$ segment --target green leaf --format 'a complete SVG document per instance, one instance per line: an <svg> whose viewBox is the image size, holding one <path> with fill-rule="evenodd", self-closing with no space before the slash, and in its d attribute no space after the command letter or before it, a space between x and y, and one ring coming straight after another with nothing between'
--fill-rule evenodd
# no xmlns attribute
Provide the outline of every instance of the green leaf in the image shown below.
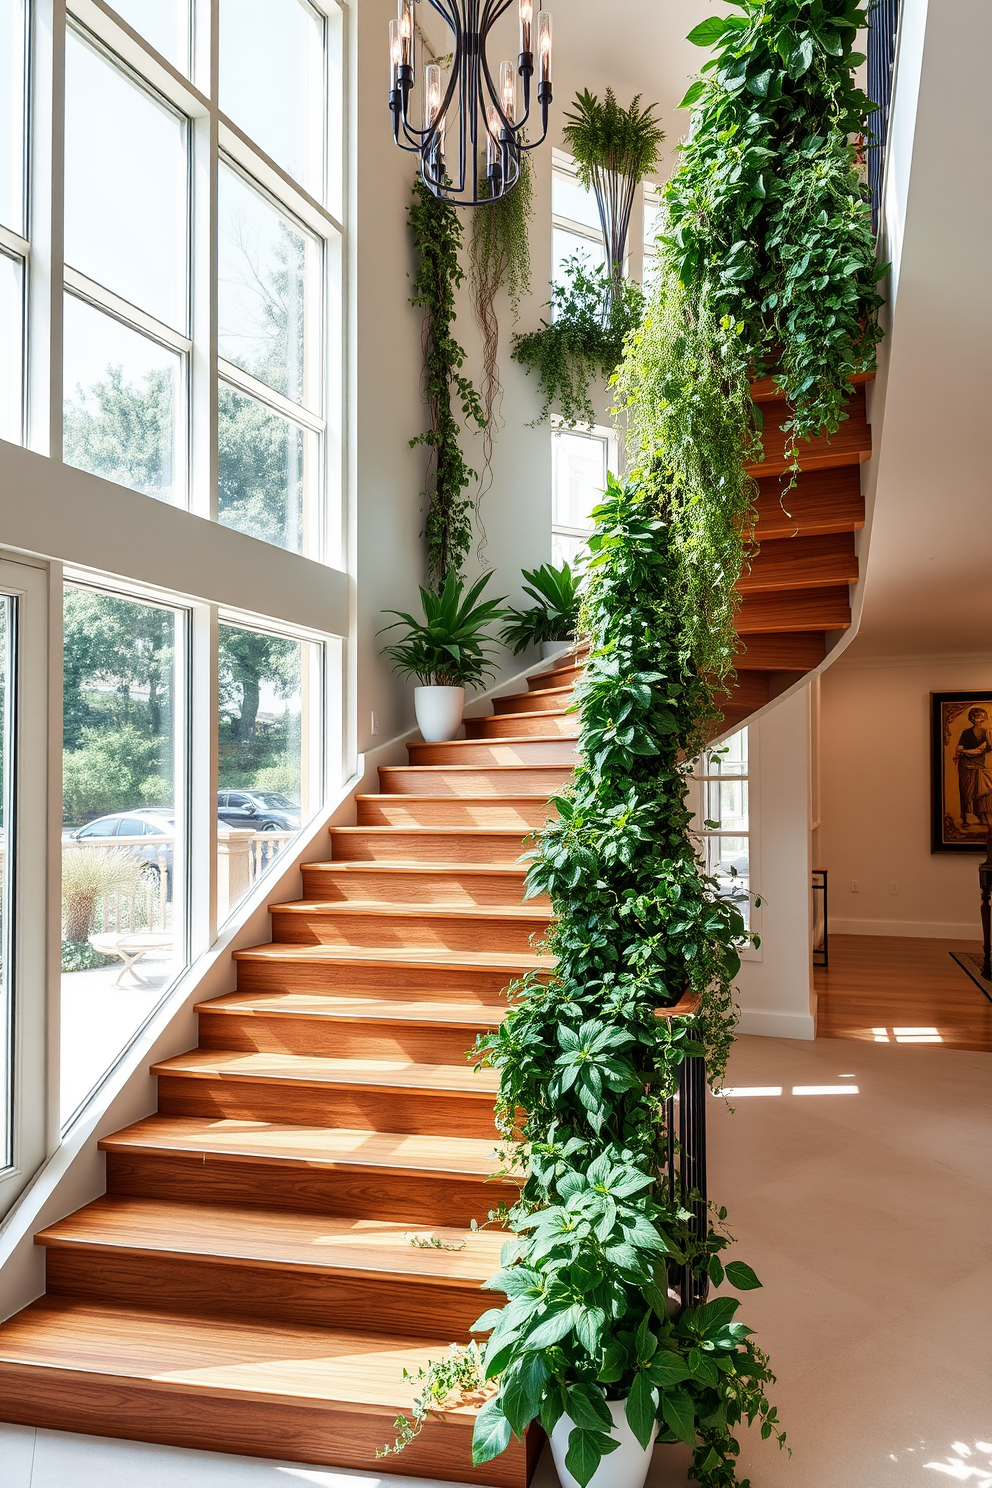
<svg viewBox="0 0 992 1488"><path fill-rule="evenodd" d="M655 1354L649 1366L649 1372L653 1381L664 1389L680 1384L690 1376L690 1372L683 1357L668 1350L662 1349Z"/></svg>
<svg viewBox="0 0 992 1488"><path fill-rule="evenodd" d="M672 1392L663 1392L661 1396L661 1409L664 1420L669 1429L682 1441L691 1446L695 1444L696 1433L695 1428L695 1410L692 1400L684 1391L677 1390Z"/></svg>
<svg viewBox="0 0 992 1488"><path fill-rule="evenodd" d="M625 1405L626 1418L642 1447L647 1448L656 1432L656 1416L658 1404L658 1396L645 1372L641 1370L636 1374Z"/></svg>
<svg viewBox="0 0 992 1488"><path fill-rule="evenodd" d="M587 1429L612 1428L612 1417L602 1392L592 1386L579 1383L568 1388L566 1394L568 1414L576 1425Z"/></svg>
<svg viewBox="0 0 992 1488"><path fill-rule="evenodd" d="M543 1387L548 1375L548 1367L542 1354L528 1353L515 1367L504 1375L499 1399L502 1409L514 1433L520 1438L525 1428L539 1413Z"/></svg>
<svg viewBox="0 0 992 1488"><path fill-rule="evenodd" d="M687 109L692 107L703 95L706 89L706 85L705 81L701 79L697 79L689 88L678 105L678 109Z"/></svg>
<svg viewBox="0 0 992 1488"><path fill-rule="evenodd" d="M603 1432L575 1427L570 1433L564 1466L582 1488L586 1488L604 1457L619 1447L620 1443Z"/></svg>
<svg viewBox="0 0 992 1488"><path fill-rule="evenodd" d="M578 1304L549 1312L539 1323L524 1336L525 1346L530 1349L545 1349L561 1341L571 1331L583 1309Z"/></svg>
<svg viewBox="0 0 992 1488"><path fill-rule="evenodd" d="M478 1466L490 1461L504 1451L510 1443L512 1434L510 1426L501 1409L497 1399L493 1398L485 1402L478 1414L473 1431L472 1452L473 1465Z"/></svg>
<svg viewBox="0 0 992 1488"><path fill-rule="evenodd" d="M698 46L712 46L720 40L728 29L726 19L722 17L712 16L700 23L689 33L686 39L691 43Z"/></svg>
<svg viewBox="0 0 992 1488"><path fill-rule="evenodd" d="M731 1261L725 1266L726 1278L736 1289L746 1291L761 1288L762 1284L751 1267L740 1261Z"/></svg>

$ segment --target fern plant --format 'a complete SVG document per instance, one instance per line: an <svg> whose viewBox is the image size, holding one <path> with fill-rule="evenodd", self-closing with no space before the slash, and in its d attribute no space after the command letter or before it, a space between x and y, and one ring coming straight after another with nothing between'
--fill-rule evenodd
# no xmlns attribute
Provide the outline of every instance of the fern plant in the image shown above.
<svg viewBox="0 0 992 1488"><path fill-rule="evenodd" d="M577 632L580 606L579 577L567 562L556 568L546 564L533 571L523 570L524 593L537 602L527 610L506 609L508 621L500 635L501 641L518 655L531 646L545 642L574 640Z"/></svg>
<svg viewBox="0 0 992 1488"><path fill-rule="evenodd" d="M397 676L414 676L422 685L481 687L494 671L491 657L495 647L486 629L503 618L502 599L482 599L482 594L493 575L489 571L468 588L454 570L449 569L439 593L420 587L423 620L407 612L388 610L383 613L398 615L397 620L382 629L380 635L404 625L406 632L401 641L383 648L394 662Z"/></svg>

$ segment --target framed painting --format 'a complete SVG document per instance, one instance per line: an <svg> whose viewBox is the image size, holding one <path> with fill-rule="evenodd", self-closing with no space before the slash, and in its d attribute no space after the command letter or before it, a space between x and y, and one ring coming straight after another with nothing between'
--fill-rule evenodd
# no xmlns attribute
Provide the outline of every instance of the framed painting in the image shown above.
<svg viewBox="0 0 992 1488"><path fill-rule="evenodd" d="M932 763L932 852L985 852L988 829L992 824L992 691L931 693Z"/></svg>

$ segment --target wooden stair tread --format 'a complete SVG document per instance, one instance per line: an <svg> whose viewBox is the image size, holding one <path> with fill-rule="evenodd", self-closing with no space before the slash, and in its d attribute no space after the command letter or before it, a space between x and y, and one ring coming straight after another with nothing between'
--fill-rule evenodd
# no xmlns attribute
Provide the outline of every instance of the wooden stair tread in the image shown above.
<svg viewBox="0 0 992 1488"><path fill-rule="evenodd" d="M560 734L536 735L525 735L505 736L493 740L479 739L457 739L440 743L431 743L424 741L415 741L406 747L415 749L432 748L459 748L476 747L481 744L491 743L506 746L517 744L531 745L540 743L557 744L569 741ZM335 830L350 830L348 829L331 829ZM519 715L504 715L514 717Z"/></svg>
<svg viewBox="0 0 992 1488"><path fill-rule="evenodd" d="M506 1018L507 1008L443 1001L408 1001L297 992L277 992L248 995L234 992L197 1004L194 1010L198 1013L273 1018L302 1018L331 1021L437 1026L483 1030L494 1026Z"/></svg>
<svg viewBox="0 0 992 1488"><path fill-rule="evenodd" d="M166 1117L155 1115L99 1140L99 1148L109 1153L156 1155L167 1153L182 1154L206 1161L212 1158L312 1169L358 1170L431 1177L442 1174L448 1178L497 1181L502 1165L496 1154L494 1140L472 1137L451 1137L310 1126L236 1118Z"/></svg>
<svg viewBox="0 0 992 1488"><path fill-rule="evenodd" d="M0 1328L0 1360L9 1363L146 1381L166 1390L189 1386L207 1394L292 1403L300 1400L368 1409L408 1409L417 1387L404 1380L401 1372L446 1354L450 1341L281 1324L254 1318L245 1321L78 1302L70 1298L46 1297L39 1299ZM446 1408L444 1416L472 1416L471 1406Z"/></svg>
<svg viewBox="0 0 992 1488"><path fill-rule="evenodd" d="M556 959L543 954L453 951L412 947L399 948L332 945L306 945L273 942L254 947L237 950L232 953L235 960L265 961L276 960L341 963L373 963L406 965L427 968L470 970L494 968L514 972L553 967Z"/></svg>
<svg viewBox="0 0 992 1488"><path fill-rule="evenodd" d="M311 915L317 913L339 916L355 916L460 919L483 919L489 921L514 920L524 919L541 925L551 918L550 908L533 908L523 905L453 904L427 902L417 903L350 900L301 900L283 904L269 904L270 913Z"/></svg>
<svg viewBox="0 0 992 1488"><path fill-rule="evenodd" d="M477 1288L499 1269L500 1252L507 1233L494 1229L437 1228L241 1205L191 1204L173 1200L113 1196L101 1198L37 1234L36 1243L51 1248L67 1247L191 1256L223 1263L249 1261L261 1265L330 1274L355 1272ZM447 1249L415 1245L413 1238L442 1240Z"/></svg>
<svg viewBox="0 0 992 1488"><path fill-rule="evenodd" d="M352 875L370 874L378 875L419 873L433 877L444 875L460 876L481 874L523 878L528 870L524 865L497 863L436 863L419 859L399 859L341 860L333 859L325 861L303 864L304 869L330 871ZM428 828L432 833L435 828Z"/></svg>
<svg viewBox="0 0 992 1488"><path fill-rule="evenodd" d="M527 805L546 804L548 799L545 794L523 793L496 797L483 795L452 797L448 795L431 795L424 793L413 798L417 804L435 802L447 805L456 800L461 805L490 807L497 801L504 806L511 806L517 803ZM402 794L377 793L355 795L355 801L394 806L406 799ZM503 769L516 770L522 768L531 769L531 766L492 766L490 770ZM414 769L426 771L434 770L440 767L424 767L402 766L403 771ZM449 770L469 769L469 767L450 766ZM492 830L481 826L478 831L486 832ZM360 830L376 830L376 827L365 827ZM385 830L395 831L403 829L389 827ZM427 830L435 831L442 828L431 827ZM347 828L337 828L334 830L350 830Z"/></svg>
<svg viewBox="0 0 992 1488"><path fill-rule="evenodd" d="M499 1071L486 1069L476 1072L466 1063L464 1067L436 1064L421 1064L399 1059L337 1058L275 1053L194 1049L185 1054L158 1061L151 1066L151 1073L162 1076L274 1083L297 1086L337 1085L385 1090L408 1089L435 1092L451 1092L491 1099L499 1090Z"/></svg>
<svg viewBox="0 0 992 1488"><path fill-rule="evenodd" d="M428 835L460 840L465 838L486 837L494 836L510 840L514 838L522 839L529 834L526 829L522 831L515 827L507 827L419 826L389 826L347 826L330 828L332 836L350 837L355 836L368 836L374 839L395 836L418 838ZM463 740L453 742L474 744L485 741ZM336 859L324 866L338 866Z"/></svg>

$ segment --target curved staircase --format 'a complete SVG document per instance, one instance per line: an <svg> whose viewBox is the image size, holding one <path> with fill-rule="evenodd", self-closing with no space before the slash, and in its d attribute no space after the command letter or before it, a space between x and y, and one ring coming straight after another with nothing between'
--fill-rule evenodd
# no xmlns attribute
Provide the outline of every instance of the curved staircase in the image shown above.
<svg viewBox="0 0 992 1488"><path fill-rule="evenodd" d="M540 1448L539 1431L481 1470L471 1468L472 1406L445 1409L401 1456L374 1461L416 1391L401 1375L464 1340L485 1304L479 1285L498 1268L501 1233L469 1227L515 1191L494 1158L494 1074L474 1072L463 1056L478 1034L503 1017L502 990L515 975L547 963L531 947L549 921L546 901L523 901L523 839L546 819L549 797L571 773L577 718L566 711L578 670L574 660L531 677L528 692L496 699L493 716L467 721L466 738L449 744L411 743L408 764L380 769L380 794L357 797L357 826L331 829L331 860L303 867L304 899L272 906L273 943L236 953L238 990L199 1006L199 1047L158 1064L159 1112L101 1141L107 1160L107 1194L36 1237L47 1250L47 1294L0 1327L0 1420L373 1471L526 1488ZM739 681L725 708L726 733L820 663L851 621L849 585L858 578L853 532L865 522L858 467L871 454L862 387L838 436L805 446L799 485L780 504L785 409L768 384L757 384L754 396L764 404L766 459L757 467L760 551L741 581Z"/></svg>

